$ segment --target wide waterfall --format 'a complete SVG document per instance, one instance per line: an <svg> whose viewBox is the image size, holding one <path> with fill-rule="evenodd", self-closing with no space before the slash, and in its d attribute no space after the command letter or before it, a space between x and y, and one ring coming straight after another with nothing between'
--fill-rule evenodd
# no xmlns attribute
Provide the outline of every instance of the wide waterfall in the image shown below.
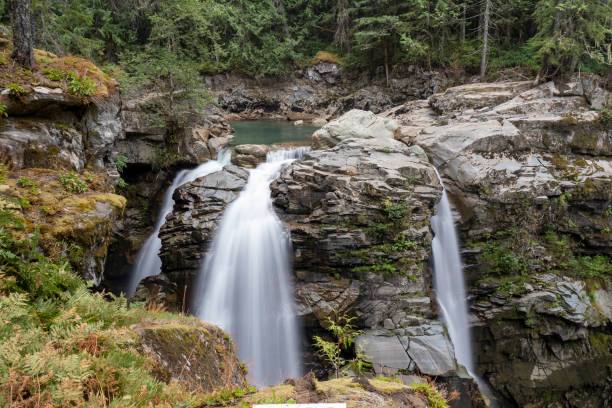
<svg viewBox="0 0 612 408"><path fill-rule="evenodd" d="M223 150L218 153L217 160L212 160L204 163L191 170L181 170L175 177L171 185L165 193L160 211L155 226L154 230L138 253L137 258L131 273L126 293L128 297L133 295L140 281L150 276L158 275L161 271L161 260L158 254L162 245L160 238L158 237L161 227L164 225L166 217L173 209L174 202L172 197L176 189L182 185L204 176L220 170L229 162L231 155L228 151Z"/></svg>
<svg viewBox="0 0 612 408"><path fill-rule="evenodd" d="M291 246L289 234L276 215L272 206L270 183L277 178L282 167L302 155L309 148L300 148L293 150L268 152L267 161L251 171L247 184L237 199L229 205L224 214L215 237L200 271L192 306L197 316L204 320L218 325L230 333L236 345L238 357L249 365L249 381L260 386L277 384L287 378L301 376L301 361L298 343L299 338L290 278L290 260Z"/></svg>

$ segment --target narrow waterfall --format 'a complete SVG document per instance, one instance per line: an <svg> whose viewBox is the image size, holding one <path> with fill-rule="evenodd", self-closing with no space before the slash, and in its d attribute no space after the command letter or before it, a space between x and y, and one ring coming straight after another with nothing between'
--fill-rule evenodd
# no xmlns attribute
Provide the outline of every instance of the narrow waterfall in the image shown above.
<svg viewBox="0 0 612 408"><path fill-rule="evenodd" d="M218 325L230 333L236 345L239 358L249 365L249 381L259 386L276 385L284 379L301 376L301 361L298 344L299 338L290 277L290 261L291 245L290 236L275 213L272 205L270 183L277 178L282 167L304 154L309 148L300 148L294 150L269 152L266 161L251 171L247 184L237 199L226 209L200 272L192 304L195 314L203 320Z"/></svg>
<svg viewBox="0 0 612 408"><path fill-rule="evenodd" d="M155 225L154 230L138 253L136 261L132 270L127 288L126 295L129 297L133 295L140 281L150 276L158 275L161 271L161 260L158 254L162 245L160 238L158 237L161 227L164 225L166 217L173 209L174 202L172 197L176 189L182 185L214 172L219 171L230 161L231 155L227 150L223 150L218 153L217 160L212 160L204 163L191 170L181 170L175 177L171 185L167 190L164 195L161 208Z"/></svg>
<svg viewBox="0 0 612 408"><path fill-rule="evenodd" d="M436 168L434 169L443 189L443 193L440 201L435 207L436 213L431 219L431 225L435 235L432 241L432 248L434 260L434 283L437 300L441 310L444 322L455 350L455 357L458 363L464 366L468 374L476 381L488 407L494 408L498 405L493 392L487 383L475 373L468 313L467 294L456 231L451 208L442 179Z"/></svg>
<svg viewBox="0 0 612 408"><path fill-rule="evenodd" d="M435 271L434 276L434 284L437 298L446 326L455 349L456 360L465 367L471 375L473 371L473 362L470 331L468 317L467 294L464 279L457 238L451 209L444 186L441 200L436 206L436 214L431 219L431 225L435 235L432 244ZM438 174L441 183L443 182Z"/></svg>

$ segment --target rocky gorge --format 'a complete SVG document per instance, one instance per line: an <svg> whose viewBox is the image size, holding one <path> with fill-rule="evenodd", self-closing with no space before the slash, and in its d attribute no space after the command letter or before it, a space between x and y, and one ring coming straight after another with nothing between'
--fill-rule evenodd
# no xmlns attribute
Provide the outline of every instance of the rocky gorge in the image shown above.
<svg viewBox="0 0 612 408"><path fill-rule="evenodd" d="M311 336L326 332L327 318L340 313L356 317L363 334L357 340L377 376L394 376L409 383L424 375L459 393L452 406L483 406L475 386L455 360L453 347L439 313L432 281L431 218L443 191L434 169L441 174L455 212L469 292L470 314L478 372L490 383L501 406L562 407L609 407L612 355L612 259L612 133L605 107L610 105L610 94L596 77L577 77L565 82L534 85L531 81L470 84L447 88L461 81L451 73L413 72L389 91L357 84L354 91L334 64L318 63L291 83L271 85L250 80L209 77L207 84L220 103L171 138L163 127L151 121L150 102L160 95L151 94L123 102L109 79L99 100L74 97L58 83L33 86L17 97L6 87L1 97L9 116L0 123L0 156L9 176L2 184L2 209L18 211L33 225L26 225L27 233L39 226L44 249L67 254L76 272L100 288L120 289L140 247L151 231L157 203L176 171L215 158L219 150L230 145L232 115L251 118L325 119L330 121L312 136L312 150L283 169L270 187L275 212L289 233L293 249L294 297L304 332L305 366L324 378L330 371L312 354ZM269 146L236 146L232 165L177 188L174 207L160 231L162 274L143 281L135 298L176 311L187 311L194 279L226 207L238 197L249 177L248 169L264 160ZM219 329L192 321L152 320L134 326L138 347L157 359L159 378L195 384L202 378L225 379L204 388L244 384L244 374L233 353L231 343ZM355 385L371 407L385 405L381 383ZM411 393L399 388L391 393L397 401L409 398ZM185 373L175 362L186 358L194 372ZM310 385L313 400L325 401L317 387ZM350 384L341 383L344 394L328 389L328 395L345 395ZM180 343L177 356L167 350ZM293 384L290 394L305 386ZM120 176L127 186L117 185Z"/></svg>
<svg viewBox="0 0 612 408"><path fill-rule="evenodd" d="M593 109L608 95L591 77L561 84L520 82L463 85L432 96L429 100L410 101L377 115L354 109L313 134L313 151L284 169L271 187L275 209L291 234L294 256L296 306L308 333L320 332L333 312L356 315L365 332L359 340L378 374L419 372L457 384L458 369L444 325L439 320L432 279L430 218L442 192L433 165L441 172L456 211L470 296L470 306L478 369L499 394L499 401L510 406L586 406L609 405L610 331L610 210L610 126L603 113ZM202 257L192 250L206 247L223 207L235 197L245 183L246 174L232 166L181 188L176 196L177 206L161 233L163 268L170 280L188 286ZM175 248L188 248L184 253L172 254Z"/></svg>

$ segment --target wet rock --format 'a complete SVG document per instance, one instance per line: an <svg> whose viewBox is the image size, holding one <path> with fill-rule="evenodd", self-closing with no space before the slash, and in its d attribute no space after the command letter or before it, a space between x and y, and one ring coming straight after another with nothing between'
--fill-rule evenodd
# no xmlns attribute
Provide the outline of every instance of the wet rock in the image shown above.
<svg viewBox="0 0 612 408"><path fill-rule="evenodd" d="M401 370L405 370L410 366L411 360L404 347L396 336L391 331L368 331L357 338L356 343L357 347L361 347L362 352L369 357L368 359L377 375L382 376L389 376Z"/></svg>
<svg viewBox="0 0 612 408"><path fill-rule="evenodd" d="M176 283L181 298L189 299L189 291L220 219L226 206L235 199L246 184L248 173L244 170L233 165L228 165L222 171L210 174L178 188L175 192L173 198L175 203L173 212L167 217L166 222L160 231L159 236L162 242L160 257L162 261L162 270L172 282Z"/></svg>
<svg viewBox="0 0 612 408"><path fill-rule="evenodd" d="M247 144L243 145L237 145L232 153L232 163L239 166L253 168L266 161L267 154L270 150L270 146L264 145Z"/></svg>

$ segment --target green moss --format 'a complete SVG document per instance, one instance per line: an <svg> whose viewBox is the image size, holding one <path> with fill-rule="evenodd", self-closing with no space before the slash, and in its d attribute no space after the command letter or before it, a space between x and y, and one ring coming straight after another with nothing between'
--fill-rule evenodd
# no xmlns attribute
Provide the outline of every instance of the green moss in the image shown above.
<svg viewBox="0 0 612 408"><path fill-rule="evenodd" d="M610 355L612 352L612 335L600 332L593 330L589 330L589 342L592 348L596 349L601 353L605 355Z"/></svg>

